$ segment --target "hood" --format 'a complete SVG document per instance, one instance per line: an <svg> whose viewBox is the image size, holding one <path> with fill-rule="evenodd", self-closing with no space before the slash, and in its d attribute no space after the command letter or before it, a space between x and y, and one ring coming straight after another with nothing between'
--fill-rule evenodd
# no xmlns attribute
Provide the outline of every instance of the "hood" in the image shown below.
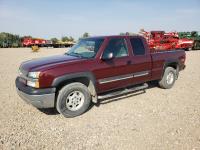
<svg viewBox="0 0 200 150"><path fill-rule="evenodd" d="M82 59L77 57L66 55L55 55L57 56L44 57L46 58L33 59L22 63L22 66L21 64L20 69L24 72L34 71L38 71L39 69L46 68L52 66L54 66L61 63L64 64L62 63L74 62L79 60Z"/></svg>

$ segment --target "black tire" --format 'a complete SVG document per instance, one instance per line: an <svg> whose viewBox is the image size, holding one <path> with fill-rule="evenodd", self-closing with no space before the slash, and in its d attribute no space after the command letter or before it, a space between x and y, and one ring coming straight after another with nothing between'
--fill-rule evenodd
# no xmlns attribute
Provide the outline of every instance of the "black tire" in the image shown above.
<svg viewBox="0 0 200 150"><path fill-rule="evenodd" d="M170 67L167 67L165 70L164 74L162 78L159 82L159 86L164 89L168 89L172 88L174 84L176 79L177 79L177 72L174 68ZM169 75L173 77L169 79L171 79L172 80L166 80L170 78L169 77Z"/></svg>
<svg viewBox="0 0 200 150"><path fill-rule="evenodd" d="M192 48L185 48L185 51L192 51Z"/></svg>
<svg viewBox="0 0 200 150"><path fill-rule="evenodd" d="M75 117L80 115L84 113L89 108L91 101L91 96L89 91L87 87L83 84L78 82L73 82L75 83L71 83L65 86L59 91L56 104L56 108L59 113L68 118ZM75 95L78 93L75 92L78 92L80 97L81 94L82 98L84 95L84 101L82 102L83 101L78 99L80 98L75 98L73 93L77 93ZM82 106L80 108L76 110L71 110L74 109L73 106L78 107L80 106L78 105ZM82 103L78 102L81 104L77 104L77 101L82 101L80 102ZM72 103L68 102L71 101ZM73 98L69 98L72 97L74 97ZM79 106L74 106L77 105ZM71 95L72 93L73 95Z"/></svg>
<svg viewBox="0 0 200 150"><path fill-rule="evenodd" d="M200 48L200 40L196 40L194 43L193 49L195 50L199 50Z"/></svg>

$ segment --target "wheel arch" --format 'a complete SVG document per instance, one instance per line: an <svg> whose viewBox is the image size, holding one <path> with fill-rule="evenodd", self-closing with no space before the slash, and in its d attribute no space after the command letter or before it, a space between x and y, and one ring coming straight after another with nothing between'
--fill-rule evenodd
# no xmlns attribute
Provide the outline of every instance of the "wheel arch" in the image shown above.
<svg viewBox="0 0 200 150"><path fill-rule="evenodd" d="M171 67L175 69L177 73L177 77L178 79L179 69L179 62L178 61L173 59L168 59L170 60L166 60L163 67L162 77L163 77L165 70L167 67Z"/></svg>
<svg viewBox="0 0 200 150"><path fill-rule="evenodd" d="M92 102L97 103L97 99L96 84L96 80L94 76L91 72L81 72L79 73L72 73L63 75L58 77L54 79L52 83L52 87L56 87L56 96L57 98L58 91L64 86L70 83L77 82L79 82L87 86L90 93L92 97ZM56 97L55 101L57 99Z"/></svg>

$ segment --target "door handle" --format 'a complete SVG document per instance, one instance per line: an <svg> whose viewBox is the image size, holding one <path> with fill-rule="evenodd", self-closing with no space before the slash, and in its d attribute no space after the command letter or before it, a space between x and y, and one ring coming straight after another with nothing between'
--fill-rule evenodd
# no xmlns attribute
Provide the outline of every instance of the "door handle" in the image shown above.
<svg viewBox="0 0 200 150"><path fill-rule="evenodd" d="M133 64L132 63L130 59L128 62L127 60L127 65Z"/></svg>

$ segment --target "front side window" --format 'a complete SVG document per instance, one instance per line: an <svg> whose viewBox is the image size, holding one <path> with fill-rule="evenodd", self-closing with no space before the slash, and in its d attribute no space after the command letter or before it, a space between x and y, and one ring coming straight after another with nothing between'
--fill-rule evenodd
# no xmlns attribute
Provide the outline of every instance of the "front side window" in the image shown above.
<svg viewBox="0 0 200 150"><path fill-rule="evenodd" d="M126 42L124 38L114 38L116 39L111 39L108 44L104 52L103 56L105 56L109 54L109 53L113 53L113 56L117 58L121 57L128 56L128 50L126 44Z"/></svg>
<svg viewBox="0 0 200 150"><path fill-rule="evenodd" d="M94 58L96 55L104 40L103 38L86 38L88 39L83 39L81 40L69 50L66 54L69 55L77 57L90 58Z"/></svg>

